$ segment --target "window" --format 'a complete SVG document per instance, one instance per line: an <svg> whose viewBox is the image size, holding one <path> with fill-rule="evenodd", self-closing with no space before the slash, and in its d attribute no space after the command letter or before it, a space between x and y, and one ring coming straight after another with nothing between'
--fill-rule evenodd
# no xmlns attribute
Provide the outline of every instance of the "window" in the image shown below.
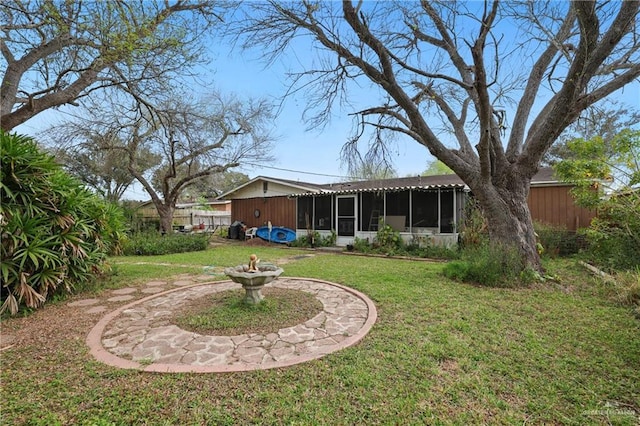
<svg viewBox="0 0 640 426"><path fill-rule="evenodd" d="M384 199L382 193L376 193L366 192L361 194L362 210L362 215L361 219L362 221L360 229L364 231L378 231L379 219L382 218L384 210Z"/></svg>
<svg viewBox="0 0 640 426"><path fill-rule="evenodd" d="M440 233L454 233L454 190L446 190L441 192L440 197L440 202L441 206L440 211Z"/></svg>
<svg viewBox="0 0 640 426"><path fill-rule="evenodd" d="M320 196L318 197L297 197L297 229L306 229L311 228L315 230L332 230L332 196Z"/></svg>
<svg viewBox="0 0 640 426"><path fill-rule="evenodd" d="M297 229L306 229L311 227L313 218L312 216L313 212L313 197L297 197Z"/></svg>
<svg viewBox="0 0 640 426"><path fill-rule="evenodd" d="M412 227L425 227L438 228L438 190L434 191L414 191L412 194L412 221L413 219Z"/></svg>
<svg viewBox="0 0 640 426"><path fill-rule="evenodd" d="M409 190L404 191L387 193L386 194L386 217L393 216L394 225L399 225L398 220L404 217L404 224L401 228L408 227L409 215Z"/></svg>
<svg viewBox="0 0 640 426"><path fill-rule="evenodd" d="M332 196L321 196L315 198L315 204L314 225L316 230L332 230Z"/></svg>

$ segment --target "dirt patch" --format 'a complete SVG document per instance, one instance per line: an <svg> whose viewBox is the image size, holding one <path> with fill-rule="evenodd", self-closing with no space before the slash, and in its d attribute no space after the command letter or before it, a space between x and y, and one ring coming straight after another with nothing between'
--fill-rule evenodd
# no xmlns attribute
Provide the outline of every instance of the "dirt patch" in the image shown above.
<svg viewBox="0 0 640 426"><path fill-rule="evenodd" d="M442 371L448 373L454 373L458 371L459 370L459 366L457 361L453 359L444 359L439 362L439 366L441 370Z"/></svg>
<svg viewBox="0 0 640 426"><path fill-rule="evenodd" d="M250 246L280 246L280 244L274 243L270 243L260 238L256 237L245 241L244 244Z"/></svg>
<svg viewBox="0 0 640 426"><path fill-rule="evenodd" d="M16 339L14 336L7 334L2 333L4 334L0 334L0 351L13 347L14 343Z"/></svg>
<svg viewBox="0 0 640 426"><path fill-rule="evenodd" d="M87 334L100 318L102 314L90 314L85 312L86 307L68 306L69 303L80 300L80 298L75 298L56 303L49 303L45 306L30 314L22 317L10 317L2 320L2 346L5 347L5 337L12 337L6 341L8 347L17 348L33 348L37 354L37 358L45 357L47 353L57 353L60 346L69 341L82 341Z"/></svg>

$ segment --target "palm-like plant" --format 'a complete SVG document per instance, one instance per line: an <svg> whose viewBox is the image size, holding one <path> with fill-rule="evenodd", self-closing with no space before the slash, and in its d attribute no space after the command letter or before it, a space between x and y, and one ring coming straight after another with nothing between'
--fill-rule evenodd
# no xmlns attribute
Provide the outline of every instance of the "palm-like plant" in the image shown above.
<svg viewBox="0 0 640 426"><path fill-rule="evenodd" d="M0 313L8 310L14 315L22 304L30 308L39 307L50 297L58 291L72 291L77 283L85 282L103 270L105 259L108 253L117 251L123 235L123 215L120 209L101 200L83 187L80 182L63 171L52 157L40 151L32 138L1 132L1 172L0 201L1 251L2 263L0 267L2 305Z"/></svg>

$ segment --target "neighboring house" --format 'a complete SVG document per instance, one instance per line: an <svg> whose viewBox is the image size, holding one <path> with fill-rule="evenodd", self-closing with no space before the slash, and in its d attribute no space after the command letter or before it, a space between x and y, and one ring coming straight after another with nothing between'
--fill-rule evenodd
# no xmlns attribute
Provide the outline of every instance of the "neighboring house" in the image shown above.
<svg viewBox="0 0 640 426"><path fill-rule="evenodd" d="M571 231L589 227L592 219L596 216L596 212L576 205L573 197L571 191L574 185L564 182L558 181L554 176L553 168L548 167L542 169L536 174L532 180L528 201L529 208L534 221L557 226L562 226Z"/></svg>
<svg viewBox="0 0 640 426"><path fill-rule="evenodd" d="M173 217L174 229L178 230L193 226L194 227L203 225L206 230L214 230L221 226L229 226L231 223L231 201L219 200L214 200L197 203L186 203L176 204ZM138 207L137 212L141 220L145 222L150 222L159 221L159 217L156 209L152 201L148 201L143 203Z"/></svg>
<svg viewBox="0 0 640 426"><path fill-rule="evenodd" d="M381 223L391 225L407 242L416 237L424 237L437 244L452 244L456 242L469 189L457 175L440 175L336 183L323 185L259 176L233 190L221 195L218 199L231 201L231 216L233 221L238 220L243 222L249 227L266 225L269 221L274 225L295 229L299 237L316 230L323 235L336 231L338 247L353 243L356 237L374 239ZM533 220L563 227L571 230L588 226L595 213L576 206L569 192L572 185L554 180L552 169L542 169L532 180L529 202Z"/></svg>

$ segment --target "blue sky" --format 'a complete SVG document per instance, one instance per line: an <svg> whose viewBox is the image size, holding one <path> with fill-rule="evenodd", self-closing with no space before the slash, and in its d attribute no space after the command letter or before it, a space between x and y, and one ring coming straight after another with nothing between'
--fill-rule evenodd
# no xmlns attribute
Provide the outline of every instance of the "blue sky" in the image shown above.
<svg viewBox="0 0 640 426"><path fill-rule="evenodd" d="M302 115L306 105L302 94L295 94L284 101L281 112L274 123L274 133L280 136L274 150L276 161L269 165L276 168L247 168L245 172L251 177L260 175L320 183L336 182L344 179L347 174L346 166L342 166L340 158L340 150L351 133L353 119L349 115L354 109L336 107L330 123L322 129L307 130ZM249 53L241 54L235 51L232 55L224 50L216 53L217 58L211 66L215 71L215 83L223 89L247 97L265 96L279 102L279 98L287 89L288 85L285 65L279 62L268 69L263 68L265 64ZM394 166L399 176L418 175L427 168L427 163L433 159L425 148L412 141L399 141L395 146ZM366 90L362 89L349 93L354 104L368 105L364 102L373 99L366 96ZM277 169L290 169L296 172L290 172ZM300 52L296 52L296 56L300 56Z"/></svg>

